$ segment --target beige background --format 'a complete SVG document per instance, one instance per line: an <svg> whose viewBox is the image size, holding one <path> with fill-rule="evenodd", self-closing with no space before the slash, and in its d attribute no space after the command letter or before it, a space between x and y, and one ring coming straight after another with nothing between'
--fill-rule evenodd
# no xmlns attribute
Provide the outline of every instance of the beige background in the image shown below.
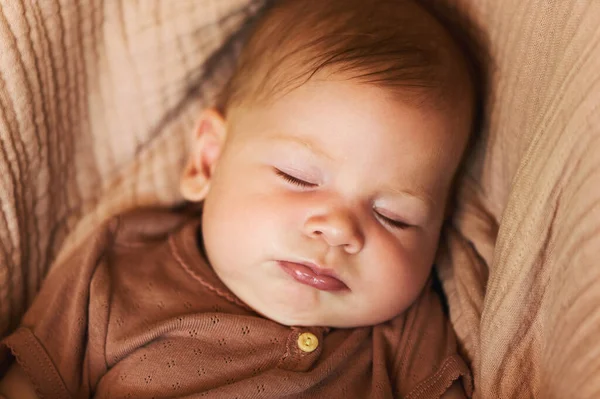
<svg viewBox="0 0 600 399"><path fill-rule="evenodd" d="M482 30L489 46L491 83L483 138L461 188L458 215L441 256L440 269L450 301L452 320L473 367L477 396L487 398L600 398L600 154L600 0L456 0L452 3ZM171 204L179 200L176 183L195 115L211 97L230 67L226 61L215 71L203 71L202 64L256 7L247 0L91 0L84 2L72 0L24 1L4 0L0 2L0 278L0 334L13 329L53 261L109 215L142 204Z"/></svg>

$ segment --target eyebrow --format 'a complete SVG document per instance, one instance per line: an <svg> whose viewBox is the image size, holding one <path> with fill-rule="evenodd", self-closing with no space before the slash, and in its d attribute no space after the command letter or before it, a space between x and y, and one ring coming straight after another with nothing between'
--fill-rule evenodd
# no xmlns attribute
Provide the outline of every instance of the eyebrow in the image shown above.
<svg viewBox="0 0 600 399"><path fill-rule="evenodd" d="M333 157L309 140L297 136L282 134L276 134L265 137L268 139L284 142L289 142L307 149L314 153L331 161L336 161ZM431 195L424 191L416 192L412 190L405 190L392 187L386 187L390 192L415 199L429 206L436 207L437 203Z"/></svg>
<svg viewBox="0 0 600 399"><path fill-rule="evenodd" d="M433 206L433 207L437 206L437 203L431 195L427 192L423 191L417 192L410 190L405 190L389 187L387 188L390 192L418 200L424 203L429 206Z"/></svg>
<svg viewBox="0 0 600 399"><path fill-rule="evenodd" d="M269 139L285 142L289 142L307 149L312 152L318 155L331 161L335 161L335 159L312 141L296 136L280 134L277 134L266 137Z"/></svg>

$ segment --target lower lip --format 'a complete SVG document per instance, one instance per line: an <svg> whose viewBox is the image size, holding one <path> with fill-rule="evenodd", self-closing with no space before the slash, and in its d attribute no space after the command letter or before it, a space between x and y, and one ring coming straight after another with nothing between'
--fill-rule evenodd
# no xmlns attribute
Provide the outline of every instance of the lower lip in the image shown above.
<svg viewBox="0 0 600 399"><path fill-rule="evenodd" d="M348 290L348 287L343 282L336 278L331 276L317 274L313 269L301 264L290 262L280 261L278 262L282 269L297 281L301 283L323 291L335 291Z"/></svg>

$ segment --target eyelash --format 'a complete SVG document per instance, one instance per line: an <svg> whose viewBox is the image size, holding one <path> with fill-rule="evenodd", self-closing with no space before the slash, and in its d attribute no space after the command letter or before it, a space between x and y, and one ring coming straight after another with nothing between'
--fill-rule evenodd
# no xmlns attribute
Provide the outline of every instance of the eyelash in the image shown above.
<svg viewBox="0 0 600 399"><path fill-rule="evenodd" d="M394 220L384 216L379 213L375 212L381 221L382 220L384 223L393 228L403 230L412 227L412 225L406 223L401 221Z"/></svg>
<svg viewBox="0 0 600 399"><path fill-rule="evenodd" d="M288 183L304 188L310 188L315 187L318 185L313 183L307 182L303 180L290 175L278 169L275 169L276 174Z"/></svg>
<svg viewBox="0 0 600 399"><path fill-rule="evenodd" d="M310 188L318 186L317 184L307 182L303 180L290 175L278 169L275 169L276 174L285 181L290 184L298 186L302 188ZM413 226L401 221L391 219L377 212L375 212L378 218L386 224L391 227L396 229L405 230Z"/></svg>

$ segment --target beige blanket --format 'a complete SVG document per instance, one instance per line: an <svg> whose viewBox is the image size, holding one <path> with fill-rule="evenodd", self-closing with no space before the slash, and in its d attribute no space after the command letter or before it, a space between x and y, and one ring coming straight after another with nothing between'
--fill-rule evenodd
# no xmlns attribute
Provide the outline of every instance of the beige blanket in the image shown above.
<svg viewBox="0 0 600 399"><path fill-rule="evenodd" d="M600 165L600 0L449 0L485 32L491 55L492 83L483 137L461 187L458 214L441 251L440 270L451 308L451 317L474 372L478 398L600 398ZM0 335L13 328L34 296L50 264L108 215L143 204L173 204L179 199L176 185L194 116L228 74L230 57L206 68L201 66L254 11L259 2L248 0L52 0L46 1L0 0Z"/></svg>

